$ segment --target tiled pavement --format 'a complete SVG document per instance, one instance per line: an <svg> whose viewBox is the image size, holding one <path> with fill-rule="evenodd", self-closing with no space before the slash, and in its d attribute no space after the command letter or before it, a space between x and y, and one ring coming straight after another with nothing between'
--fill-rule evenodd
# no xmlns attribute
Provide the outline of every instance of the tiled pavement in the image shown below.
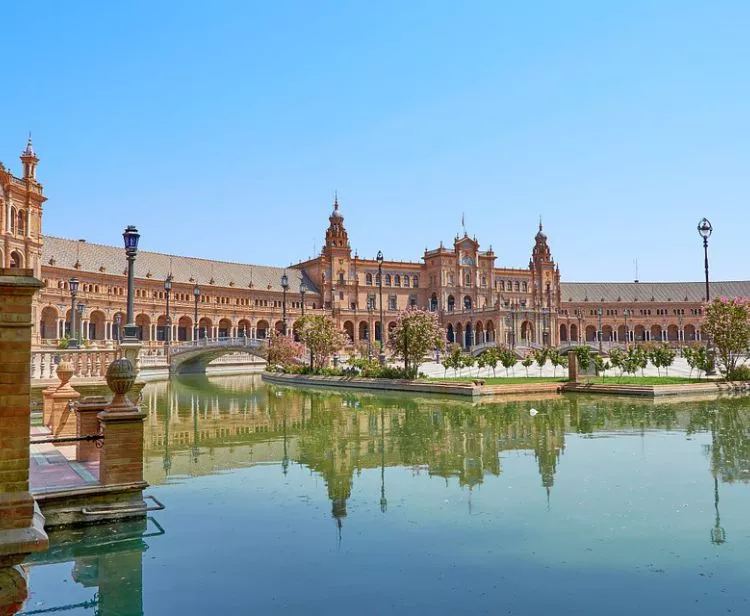
<svg viewBox="0 0 750 616"><path fill-rule="evenodd" d="M98 461L90 462L75 462L76 443L57 445L50 443L30 445L30 484L31 492L36 494L70 488L83 487L98 484L99 470ZM43 427L34 426L31 430L31 436L32 440L46 436L50 436L50 431Z"/></svg>

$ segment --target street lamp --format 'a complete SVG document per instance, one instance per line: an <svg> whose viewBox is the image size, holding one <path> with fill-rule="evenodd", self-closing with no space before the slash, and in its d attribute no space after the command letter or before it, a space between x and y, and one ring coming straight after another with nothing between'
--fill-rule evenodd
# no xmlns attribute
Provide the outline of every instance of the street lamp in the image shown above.
<svg viewBox="0 0 750 616"><path fill-rule="evenodd" d="M299 289L299 291L301 299L301 314L304 318L305 312L305 294L307 291L307 287L304 282L305 281L301 281Z"/></svg>
<svg viewBox="0 0 750 616"><path fill-rule="evenodd" d="M169 352L170 341L171 337L171 324L170 301L170 297L172 286L172 275L170 272L164 282L164 287L166 298L166 326L167 326L165 338L167 353Z"/></svg>
<svg viewBox="0 0 750 616"><path fill-rule="evenodd" d="M76 298L79 286L79 281L75 276L69 280L69 284L71 295L71 310L70 335L69 348L78 348L78 341L76 337L76 329L75 325L76 317Z"/></svg>
<svg viewBox="0 0 750 616"><path fill-rule="evenodd" d="M196 281L193 291L194 299L194 329L193 340L196 345L198 341L199 330L198 323L198 305L201 293L199 286Z"/></svg>
<svg viewBox="0 0 750 616"><path fill-rule="evenodd" d="M125 334L124 336L125 340L135 340L137 336L134 320L134 264L137 252L140 235L136 227L130 224L125 230L123 234L126 256L128 263L127 273L128 279L127 309L126 314Z"/></svg>
<svg viewBox="0 0 750 616"><path fill-rule="evenodd" d="M283 331L283 335L286 336L287 334L287 325L286 302L286 294L288 290L289 286L288 277L285 271L281 278L281 284L283 292L282 315Z"/></svg>
<svg viewBox="0 0 750 616"><path fill-rule="evenodd" d="M372 326L372 322L373 302L371 302L369 296L368 298L367 306L368 314L368 361L372 361L372 331L371 333Z"/></svg>
<svg viewBox="0 0 750 616"><path fill-rule="evenodd" d="M121 324L121 315L119 312L115 315L114 319L115 327L115 339L118 343L120 342Z"/></svg>
<svg viewBox="0 0 750 616"><path fill-rule="evenodd" d="M708 239L712 233L712 224L704 217L699 223L697 228L699 235L703 238L704 254L705 278L705 294L706 302L710 302L709 275L708 246Z"/></svg>
<svg viewBox="0 0 750 616"><path fill-rule="evenodd" d="M625 340L625 348L628 349L630 340L628 327L627 320L629 315L630 317L631 312L628 308L624 310Z"/></svg>
<svg viewBox="0 0 750 616"><path fill-rule="evenodd" d="M382 251L379 250L376 257L376 261L378 265L378 281L379 291L380 313L380 351L379 358L381 365L385 365L384 338L384 326L382 285L383 281L382 276L382 265L384 260Z"/></svg>

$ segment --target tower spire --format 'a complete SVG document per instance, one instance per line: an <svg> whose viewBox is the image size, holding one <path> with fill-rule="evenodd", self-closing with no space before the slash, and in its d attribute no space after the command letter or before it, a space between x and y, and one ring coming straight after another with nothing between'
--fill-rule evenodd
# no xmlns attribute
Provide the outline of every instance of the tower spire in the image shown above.
<svg viewBox="0 0 750 616"><path fill-rule="evenodd" d="M334 209L336 212L339 208L338 197L337 190L335 190L334 193Z"/></svg>
<svg viewBox="0 0 750 616"><path fill-rule="evenodd" d="M540 214L539 219L539 231L542 232L543 230L542 217Z"/></svg>
<svg viewBox="0 0 750 616"><path fill-rule="evenodd" d="M20 156L23 170L23 177L26 179L36 180L35 174L36 172L36 166L39 160L33 148L31 132L29 132L26 148Z"/></svg>

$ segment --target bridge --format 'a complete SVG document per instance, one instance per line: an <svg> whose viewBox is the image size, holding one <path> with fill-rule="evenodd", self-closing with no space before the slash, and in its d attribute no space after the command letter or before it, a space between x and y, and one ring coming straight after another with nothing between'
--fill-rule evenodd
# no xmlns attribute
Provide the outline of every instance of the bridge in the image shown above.
<svg viewBox="0 0 750 616"><path fill-rule="evenodd" d="M207 364L220 356L230 353L248 353L266 359L267 355L266 340L242 336L238 337L203 338L193 341L181 342L170 345L169 352L169 364L171 373L204 373Z"/></svg>

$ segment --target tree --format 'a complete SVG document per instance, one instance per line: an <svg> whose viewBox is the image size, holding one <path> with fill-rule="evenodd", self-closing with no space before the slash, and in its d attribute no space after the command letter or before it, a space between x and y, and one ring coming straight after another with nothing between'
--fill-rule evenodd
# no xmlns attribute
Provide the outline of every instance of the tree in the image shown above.
<svg viewBox="0 0 750 616"><path fill-rule="evenodd" d="M589 346L578 346L571 350L573 350L577 358L578 364L580 370L585 371L592 365L593 361L593 357Z"/></svg>
<svg viewBox="0 0 750 616"><path fill-rule="evenodd" d="M688 364L690 369L689 376L690 377L692 376L692 372L696 366L696 356L695 349L690 346L684 346L681 350L681 356L685 359Z"/></svg>
<svg viewBox="0 0 750 616"><path fill-rule="evenodd" d="M490 347L481 354L483 355L485 364L488 368L488 373L489 375L489 370L491 367L494 376L496 377L496 368L499 361L499 347Z"/></svg>
<svg viewBox="0 0 750 616"><path fill-rule="evenodd" d="M267 347L267 361L269 365L277 365L286 366L301 358L302 354L302 345L296 342L289 336L285 336L275 330L271 330L268 340Z"/></svg>
<svg viewBox="0 0 750 616"><path fill-rule="evenodd" d="M717 297L705 307L702 328L703 333L709 335L716 350L720 370L726 378L731 378L741 359L747 351L750 338L750 305L747 300L738 298Z"/></svg>
<svg viewBox="0 0 750 616"><path fill-rule="evenodd" d="M621 349L617 348L610 349L610 363L613 368L619 369L620 373L620 376L622 376L623 370L623 364L625 357L625 353Z"/></svg>
<svg viewBox="0 0 750 616"><path fill-rule="evenodd" d="M506 377L509 376L509 368L514 367L518 361L518 359L513 350L507 347L498 347L498 358L500 362L506 371Z"/></svg>
<svg viewBox="0 0 750 616"><path fill-rule="evenodd" d="M324 315L307 315L294 322L301 342L306 345L311 354L311 366L314 370L322 368L332 354L342 348L346 344L347 338L345 333L337 329L332 319Z"/></svg>
<svg viewBox="0 0 750 616"><path fill-rule="evenodd" d="M526 374L527 378L529 376L528 371L529 367L534 364L534 358L530 355L523 359L521 363L524 367L526 371Z"/></svg>
<svg viewBox="0 0 750 616"><path fill-rule="evenodd" d="M540 373L540 378L542 375L543 366L546 364L549 354L549 349L543 348L539 349L533 351L533 357L539 367Z"/></svg>
<svg viewBox="0 0 750 616"><path fill-rule="evenodd" d="M462 350L459 344L452 344L448 349L447 353L442 363L446 371L451 368L454 369L454 377L458 377L457 373L462 365Z"/></svg>
<svg viewBox="0 0 750 616"><path fill-rule="evenodd" d="M462 353L460 357L461 367L465 367L470 369L472 367L476 364L476 358L469 353Z"/></svg>
<svg viewBox="0 0 750 616"><path fill-rule="evenodd" d="M658 373L660 377L660 368L664 366L667 376L668 374L668 367L673 364L676 354L667 344L661 344L650 348L647 352L648 358L657 369Z"/></svg>
<svg viewBox="0 0 750 616"><path fill-rule="evenodd" d="M553 376L556 376L556 369L559 367L564 365L564 357L558 349L553 349L549 350L548 354L550 363L553 367Z"/></svg>
<svg viewBox="0 0 750 616"><path fill-rule="evenodd" d="M477 377L481 376L480 375L481 369L487 367L487 353L483 351L476 359L476 364L478 368Z"/></svg>
<svg viewBox="0 0 750 616"><path fill-rule="evenodd" d="M411 370L415 372L427 352L436 349L443 349L446 338L446 332L439 324L437 314L433 312L429 312L416 308L408 308L400 313L396 326L389 333L389 346L397 356L404 359L404 368L407 373Z"/></svg>

